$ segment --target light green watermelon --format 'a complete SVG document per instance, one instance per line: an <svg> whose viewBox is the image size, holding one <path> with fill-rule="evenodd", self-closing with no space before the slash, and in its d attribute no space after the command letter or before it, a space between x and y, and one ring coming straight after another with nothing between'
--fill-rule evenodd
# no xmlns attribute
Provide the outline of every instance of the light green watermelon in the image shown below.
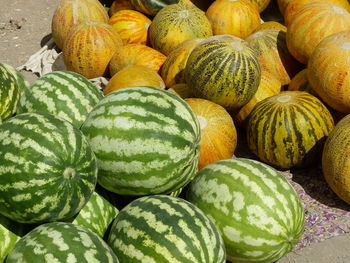
<svg viewBox="0 0 350 263"><path fill-rule="evenodd" d="M103 237L105 233L109 226L118 214L119 210L110 203L104 198L100 195L98 193L94 192L89 200L86 205L82 208L77 216L73 219L72 223L86 228L93 232L101 237Z"/></svg>
<svg viewBox="0 0 350 263"><path fill-rule="evenodd" d="M18 86L18 84L14 75L8 69L3 63L0 63L0 123L4 120L12 116L16 111L17 104L20 96L20 92Z"/></svg>
<svg viewBox="0 0 350 263"><path fill-rule="evenodd" d="M6 263L119 263L118 259L106 242L94 233L82 227L70 223L60 222L52 222L50 223L43 224L35 228L18 241L7 257Z"/></svg>
<svg viewBox="0 0 350 263"><path fill-rule="evenodd" d="M88 139L98 160L99 174L98 180L99 184L108 190L119 194L136 196L152 194L169 193L175 191L184 186L193 178L197 170L200 145L200 127L196 116L187 103L181 98L162 89L151 87L131 87L118 90L103 98L90 113L81 128L84 134Z"/></svg>
<svg viewBox="0 0 350 263"><path fill-rule="evenodd" d="M268 263L276 261L292 249L296 244L303 233L304 225L304 210L300 199L286 178L276 170L266 164L253 160L241 158L234 158L216 162L202 169L189 186L186 198L209 216L220 230L225 243L228 260L235 263L250 262Z"/></svg>
<svg viewBox="0 0 350 263"><path fill-rule="evenodd" d="M138 198L130 203L122 209L114 221L107 241L121 262L144 263L144 262L155 263L224 263L226 259L225 247L219 231L213 223L202 211L192 204L183 199L166 195L155 195Z"/></svg>
<svg viewBox="0 0 350 263"><path fill-rule="evenodd" d="M90 146L80 130L76 128L69 122L49 114L39 113L27 113L17 115L7 120L0 125L0 213L15 221L23 223L38 223L71 218L80 211L90 198L95 188L97 180L97 165L96 158Z"/></svg>
<svg viewBox="0 0 350 263"><path fill-rule="evenodd" d="M91 82L86 78L78 73L67 71L54 71L43 76L34 81L29 88L25 89L20 99L18 106L18 113L31 112L46 112L62 118L71 122L75 126L79 128L86 118L88 114L92 109L96 103L100 101L103 97L102 92Z"/></svg>

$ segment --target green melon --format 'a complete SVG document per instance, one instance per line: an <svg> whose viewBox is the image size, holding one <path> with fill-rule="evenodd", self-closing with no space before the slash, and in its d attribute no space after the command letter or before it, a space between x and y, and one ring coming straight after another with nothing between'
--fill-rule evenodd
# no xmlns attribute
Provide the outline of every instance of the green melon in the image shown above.
<svg viewBox="0 0 350 263"><path fill-rule="evenodd" d="M12 224L9 219L1 215L0 216L0 262L3 262L9 252L21 237L13 232L10 225Z"/></svg>
<svg viewBox="0 0 350 263"><path fill-rule="evenodd" d="M77 216L73 219L72 223L86 228L98 235L98 236L103 237L109 226L115 218L119 212L117 208L115 207L104 198L100 195L98 193L94 192L89 200L86 205L82 208Z"/></svg>
<svg viewBox="0 0 350 263"><path fill-rule="evenodd" d="M52 222L50 223L43 224L35 228L17 242L16 244L9 254L6 263L25 263L29 262L42 263L90 263L94 262L99 263L119 263L118 259L109 246L99 236L88 230L79 226L70 223L58 222Z"/></svg>
<svg viewBox="0 0 350 263"><path fill-rule="evenodd" d="M34 81L30 87L24 90L19 101L18 108L18 113L31 112L47 112L71 122L75 126L79 128L86 118L88 114L92 109L95 104L103 98L102 92L91 82L86 78L78 73L67 71L54 71L43 76Z"/></svg>
<svg viewBox="0 0 350 263"><path fill-rule="evenodd" d="M18 101L20 96L20 92L16 78L13 74L11 70L8 69L7 65L0 63L0 123L4 120L10 117L15 114Z"/></svg>
<svg viewBox="0 0 350 263"><path fill-rule="evenodd" d="M125 195L133 195L137 196L172 192L186 185L195 175L199 158L200 136L199 124L195 114L186 102L177 96L166 91L152 87L132 87L122 89L111 93L100 101L89 114L81 129L90 142L98 160L99 174L98 181L100 185L112 192Z"/></svg>
<svg viewBox="0 0 350 263"><path fill-rule="evenodd" d="M224 263L226 259L224 244L219 231L211 221L202 211L192 204L183 199L164 195L154 195L136 199L122 209L113 223L110 234L108 238L108 243L118 257L121 262L127 262L140 263L144 262L163 263Z"/></svg>
<svg viewBox="0 0 350 263"><path fill-rule="evenodd" d="M39 113L24 113L11 118L0 125L0 155L2 159L0 163L0 213L15 221L23 223L40 223L49 221L69 219L79 212L89 199L93 192L97 181L97 165L96 158L90 146L82 133L69 122L49 114Z"/></svg>
<svg viewBox="0 0 350 263"><path fill-rule="evenodd" d="M188 58L185 70L185 79L189 89L192 90L196 97L203 98L214 102L224 107L229 111L235 111L250 101L256 92L260 83L261 75L260 66L254 50L249 47L246 41L236 37L228 35L219 35L208 38L197 45L193 50Z"/></svg>
<svg viewBox="0 0 350 263"><path fill-rule="evenodd" d="M30 84L24 77L16 68L11 65L4 63L2 63L2 66L6 68L15 78L18 85L19 91L21 92L30 86Z"/></svg>
<svg viewBox="0 0 350 263"><path fill-rule="evenodd" d="M285 177L272 167L257 161L241 158L235 158L216 162L202 169L188 187L187 199L204 212L216 225L221 231L225 244L228 260L235 263L252 262L267 263L276 261L292 249L296 244L302 235L304 226L304 210L300 199Z"/></svg>

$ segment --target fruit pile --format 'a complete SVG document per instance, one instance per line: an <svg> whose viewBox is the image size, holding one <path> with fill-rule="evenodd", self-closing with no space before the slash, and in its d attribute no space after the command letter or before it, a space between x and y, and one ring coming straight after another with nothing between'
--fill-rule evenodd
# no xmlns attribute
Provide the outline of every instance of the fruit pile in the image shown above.
<svg viewBox="0 0 350 263"><path fill-rule="evenodd" d="M339 198L350 204L349 150L350 114L349 88L350 44L350 3L345 0L277 0L217 0L210 2L182 0L116 0L108 7L97 0L61 0L52 18L52 34L57 47L61 49L67 70L58 70L47 74L29 84L12 65L0 64L0 262L114 262L175 263L274 262L293 249L303 234L305 217L302 202L293 187L279 170L316 166L321 161L325 180ZM267 7L277 5L282 21L261 21ZM243 159L237 146L238 138L243 138L252 157ZM109 81L103 90L93 84L90 79L104 76Z"/></svg>

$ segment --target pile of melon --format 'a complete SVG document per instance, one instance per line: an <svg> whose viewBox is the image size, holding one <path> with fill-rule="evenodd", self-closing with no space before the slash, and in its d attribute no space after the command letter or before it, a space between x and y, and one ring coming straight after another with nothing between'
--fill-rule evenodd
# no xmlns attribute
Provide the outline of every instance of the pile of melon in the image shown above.
<svg viewBox="0 0 350 263"><path fill-rule="evenodd" d="M57 70L42 76L30 83L11 65L0 63L0 262L71 262L176 263L275 262L295 247L303 234L305 218L303 204L293 187L280 171L316 166L321 163L325 180L340 199L350 204L349 152L350 114L350 3L345 0L318 1L314 0L217 0L210 2L182 0L116 0L109 6L95 0L61 0L52 18L52 35L57 46L61 50L67 70ZM107 87L98 87L90 80L99 77L107 78ZM249 158L243 156L242 152L249 152Z"/></svg>

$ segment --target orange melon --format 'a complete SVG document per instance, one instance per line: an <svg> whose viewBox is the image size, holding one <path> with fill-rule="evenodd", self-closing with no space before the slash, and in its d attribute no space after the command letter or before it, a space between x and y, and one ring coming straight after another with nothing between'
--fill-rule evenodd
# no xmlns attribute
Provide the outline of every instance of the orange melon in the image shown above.
<svg viewBox="0 0 350 263"><path fill-rule="evenodd" d="M296 12L291 23L287 28L286 39L288 48L290 52L297 60L306 65L310 56L317 45L321 40L330 35L339 32L350 29L350 14L344 9L330 2L323 1L310 3L306 4Z"/></svg>
<svg viewBox="0 0 350 263"><path fill-rule="evenodd" d="M124 44L134 43L135 44L146 44L148 39L148 29L152 21L148 17L141 13L137 11L133 10L119 10L109 19L108 23L117 31L121 38Z"/></svg>
<svg viewBox="0 0 350 263"><path fill-rule="evenodd" d="M108 74L108 65L115 51L123 45L120 37L116 31L109 25L105 23L91 22L86 22L81 24L80 24L73 27L64 44L63 51L64 62L68 70L78 73L88 78L96 78Z"/></svg>
<svg viewBox="0 0 350 263"><path fill-rule="evenodd" d="M254 3L253 3L248 0L216 0L211 4L206 12L206 16L207 16L211 24L213 31L213 35L220 35L227 34L235 36L244 39L250 35L261 23L260 15L257 8Z"/></svg>
<svg viewBox="0 0 350 263"><path fill-rule="evenodd" d="M311 56L309 61L307 74L309 83L323 101L335 110L346 113L350 113L350 58L350 30L331 35L321 41L317 46Z"/></svg>
<svg viewBox="0 0 350 263"><path fill-rule="evenodd" d="M190 106L196 115L199 121L201 130L201 144L200 157L198 167L200 169L210 164L220 160L227 159L232 157L236 148L237 142L237 133L232 119L228 112L221 106L213 102L204 99L194 98L184 99Z"/></svg>
<svg viewBox="0 0 350 263"><path fill-rule="evenodd" d="M160 88L165 90L165 85L162 79L157 72L149 68L143 66L135 65L134 66L130 66L123 69L117 72L109 81L104 91L103 91L105 96L112 92L120 89L135 86L148 86Z"/></svg>
<svg viewBox="0 0 350 263"><path fill-rule="evenodd" d="M124 46L117 49L112 58L109 65L110 75L112 76L127 66L136 65L144 66L158 72L165 61L167 57L163 54L156 50L148 46L140 44L128 44Z"/></svg>
<svg viewBox="0 0 350 263"><path fill-rule="evenodd" d="M90 21L94 21L103 23L107 23L109 18L107 12L104 8L100 1L96 0L61 0L53 15L51 25L52 36L56 44L59 49L63 49L64 42L69 32L73 26L85 22Z"/></svg>
<svg viewBox="0 0 350 263"><path fill-rule="evenodd" d="M134 10L134 9L133 5L132 5L130 0L114 0L109 10L109 16L112 17L117 11L124 10Z"/></svg>
<svg viewBox="0 0 350 263"><path fill-rule="evenodd" d="M261 24L255 29L253 33L267 29L273 29L280 30L284 32L288 31L287 30L286 26L278 22L274 21L266 21Z"/></svg>

